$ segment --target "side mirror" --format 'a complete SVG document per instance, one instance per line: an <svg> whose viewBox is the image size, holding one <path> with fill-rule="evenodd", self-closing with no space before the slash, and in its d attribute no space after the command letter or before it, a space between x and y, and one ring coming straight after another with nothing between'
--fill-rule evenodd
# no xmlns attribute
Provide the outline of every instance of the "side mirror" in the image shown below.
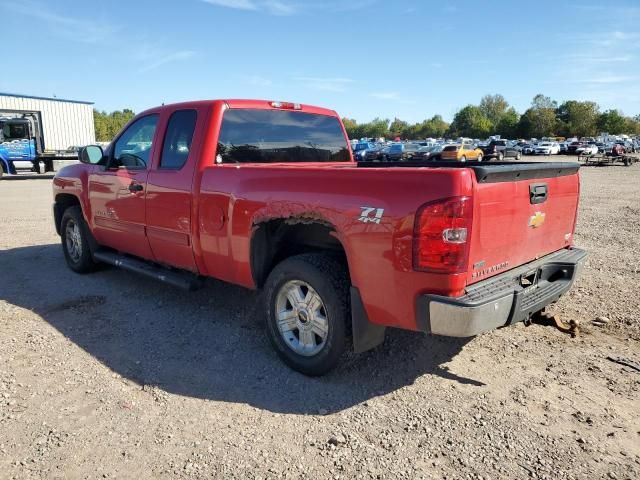
<svg viewBox="0 0 640 480"><path fill-rule="evenodd" d="M103 159L104 153L101 146L96 145L91 145L83 147L79 150L79 159L81 163L96 165Z"/></svg>

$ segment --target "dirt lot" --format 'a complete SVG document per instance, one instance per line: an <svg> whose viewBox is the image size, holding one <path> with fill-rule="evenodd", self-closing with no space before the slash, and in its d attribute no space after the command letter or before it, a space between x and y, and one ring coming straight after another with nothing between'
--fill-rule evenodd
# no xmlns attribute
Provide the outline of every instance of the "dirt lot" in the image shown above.
<svg viewBox="0 0 640 480"><path fill-rule="evenodd" d="M265 337L256 303L259 294L214 281L196 293L189 294L112 268L84 277L67 270L51 218L50 180L0 181L3 222L0 232L0 478L297 478L598 479L640 479L640 373L606 359L612 354L640 361L640 296L634 291L640 280L640 164L633 167L584 168L577 243L590 251L589 261L575 289L555 307L565 320L579 320L583 331L576 340L549 327L520 325L467 340L445 339L398 331L389 332L386 343L375 351L355 357L327 377L312 380L289 370L276 358ZM604 327L593 326L591 321L600 315L610 319Z"/></svg>

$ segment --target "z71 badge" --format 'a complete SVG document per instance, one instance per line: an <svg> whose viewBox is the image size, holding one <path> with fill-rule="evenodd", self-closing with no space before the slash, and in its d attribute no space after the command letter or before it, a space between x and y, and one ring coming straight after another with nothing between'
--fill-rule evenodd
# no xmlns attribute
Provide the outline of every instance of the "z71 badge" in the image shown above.
<svg viewBox="0 0 640 480"><path fill-rule="evenodd" d="M380 224L382 218L384 213L384 208L367 207L361 207L361 212L360 216L357 220L366 223L373 223Z"/></svg>

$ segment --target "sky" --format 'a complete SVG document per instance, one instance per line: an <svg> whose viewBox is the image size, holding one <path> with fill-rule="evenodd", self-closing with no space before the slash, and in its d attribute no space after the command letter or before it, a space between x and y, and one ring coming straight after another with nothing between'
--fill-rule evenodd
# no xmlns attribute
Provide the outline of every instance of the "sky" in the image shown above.
<svg viewBox="0 0 640 480"><path fill-rule="evenodd" d="M78 0L0 0L4 49L0 66L0 92L93 101L98 110L132 109L137 112L164 103L196 99L253 98L299 102L336 109L339 114L363 122L378 117L416 122L438 114L450 121L457 110L470 103L477 104L483 95L501 93L520 113L528 108L534 95L542 93L560 102L569 99L597 101L603 109L616 108L629 115L640 115L640 0L491 1L469 0L434 1L422 0L112 0L105 2Z"/></svg>

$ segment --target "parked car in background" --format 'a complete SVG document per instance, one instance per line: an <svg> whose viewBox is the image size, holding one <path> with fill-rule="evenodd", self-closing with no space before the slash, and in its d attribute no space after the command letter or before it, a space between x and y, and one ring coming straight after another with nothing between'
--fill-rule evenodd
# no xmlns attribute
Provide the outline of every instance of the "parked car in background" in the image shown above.
<svg viewBox="0 0 640 480"><path fill-rule="evenodd" d="M363 155L363 161L381 161L383 158L383 151L384 147L381 145L375 145L374 147L365 151Z"/></svg>
<svg viewBox="0 0 640 480"><path fill-rule="evenodd" d="M492 140L487 146L479 147L482 151L485 160L495 159L501 161L507 157L511 157L520 160L522 153L520 149L515 145L511 145L505 140Z"/></svg>
<svg viewBox="0 0 640 480"><path fill-rule="evenodd" d="M464 162L468 160L473 160L482 161L484 155L481 149L476 147L472 143L465 142L458 144L445 145L441 153L441 160L455 160Z"/></svg>
<svg viewBox="0 0 640 480"><path fill-rule="evenodd" d="M367 142L360 142L353 145L352 149L354 160L359 161L363 161L366 151L375 148L374 144Z"/></svg>
<svg viewBox="0 0 640 480"><path fill-rule="evenodd" d="M400 143L395 143L384 149L387 151L383 153L383 161L398 161L402 160L404 156L405 148L404 144Z"/></svg>
<svg viewBox="0 0 640 480"><path fill-rule="evenodd" d="M534 144L525 144L522 148L522 154L527 155L531 155L535 153L535 149L536 145Z"/></svg>
<svg viewBox="0 0 640 480"><path fill-rule="evenodd" d="M573 141L568 145L567 149L567 153L570 154L576 154L578 148L582 147L585 143L581 141Z"/></svg>
<svg viewBox="0 0 640 480"><path fill-rule="evenodd" d="M537 155L552 155L560 153L560 147L558 143L554 142L540 142L535 148L534 153Z"/></svg>
<svg viewBox="0 0 640 480"><path fill-rule="evenodd" d="M595 142L591 143L588 143L584 145L577 147L575 152L579 155L593 155L597 154L599 150L598 147Z"/></svg>
<svg viewBox="0 0 640 480"><path fill-rule="evenodd" d="M443 149L443 145L437 145L431 146L422 147L415 152L413 159L416 160L428 160L435 161L441 159L441 153Z"/></svg>
<svg viewBox="0 0 640 480"><path fill-rule="evenodd" d="M568 151L568 143L566 142L562 142L560 143L559 144L560 152L558 153L562 154L566 154Z"/></svg>

